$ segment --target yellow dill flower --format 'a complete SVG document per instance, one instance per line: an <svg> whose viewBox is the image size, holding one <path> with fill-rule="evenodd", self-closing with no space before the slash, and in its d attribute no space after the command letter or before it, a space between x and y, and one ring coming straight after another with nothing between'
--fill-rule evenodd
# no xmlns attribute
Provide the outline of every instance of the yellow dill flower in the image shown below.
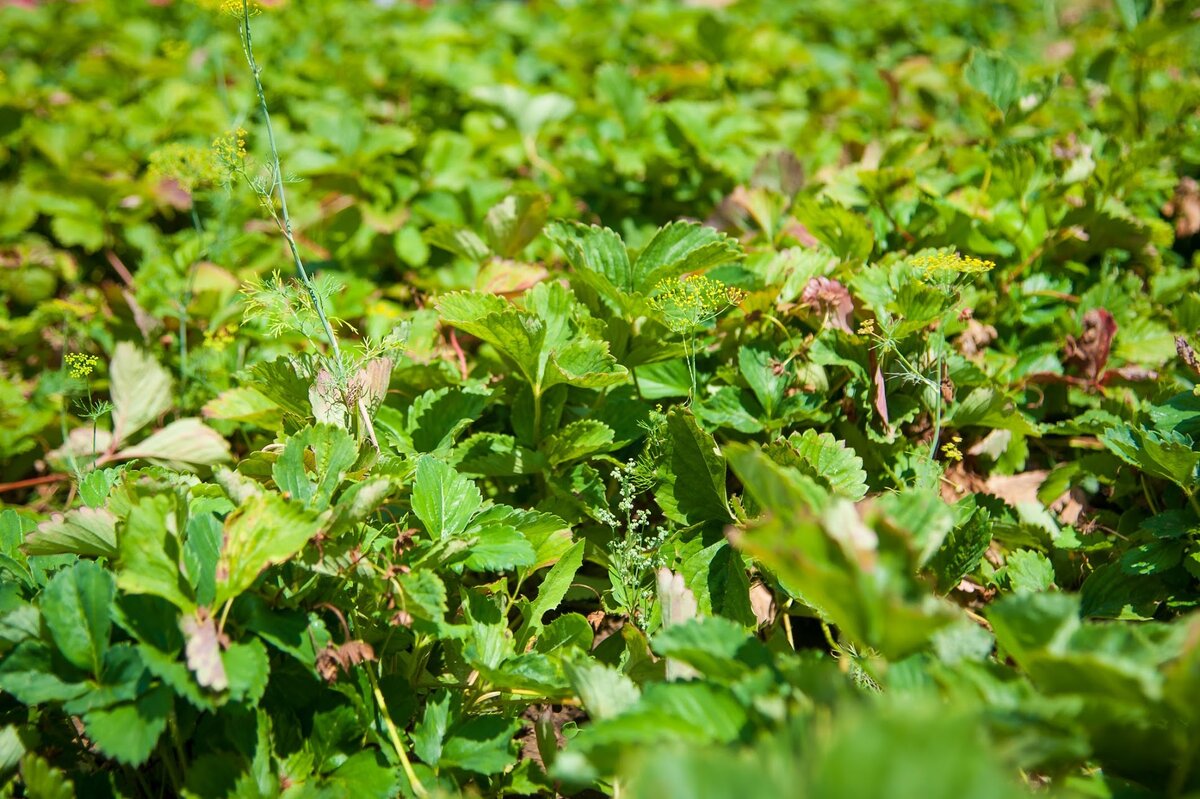
<svg viewBox="0 0 1200 799"><path fill-rule="evenodd" d="M85 379L92 374L99 361L96 356L82 353L67 353L64 358L70 377L78 379Z"/></svg>
<svg viewBox="0 0 1200 799"><path fill-rule="evenodd" d="M964 256L953 250L941 250L928 254L924 254L913 257L909 261L912 266L923 271L924 275L928 277L939 271L949 271L962 274L978 274L989 271L995 267L995 262L970 256Z"/></svg>
<svg viewBox="0 0 1200 799"><path fill-rule="evenodd" d="M245 163L247 155L246 142L247 130L240 128L224 134L214 139L212 146L212 157L225 177L242 172L245 168Z"/></svg>
<svg viewBox="0 0 1200 799"><path fill-rule="evenodd" d="M963 455L958 446L962 441L962 437L957 435L952 437L951 441L945 444L941 447L941 451L944 457L948 460L957 462L963 460Z"/></svg>
<svg viewBox="0 0 1200 799"><path fill-rule="evenodd" d="M242 0L222 0L220 10L222 14L237 17L242 16L244 8ZM255 2L250 2L246 4L246 8L252 17L262 12L261 7Z"/></svg>
<svg viewBox="0 0 1200 799"><path fill-rule="evenodd" d="M184 189L190 193L197 188L213 184L221 178L221 171L212 151L202 147L180 143L172 143L152 152L149 158L151 176L173 179Z"/></svg>
<svg viewBox="0 0 1200 799"><path fill-rule="evenodd" d="M857 330L857 335L868 336L875 335L875 321L873 318L863 319Z"/></svg>
<svg viewBox="0 0 1200 799"><path fill-rule="evenodd" d="M652 308L664 315L669 328L676 332L684 332L694 329L714 318L727 308L740 303L747 296L743 291L702 275L691 275L678 280L664 280L655 286L654 295L648 301Z"/></svg>
<svg viewBox="0 0 1200 799"><path fill-rule="evenodd" d="M218 352L222 352L233 342L237 328L235 324L231 323L220 327L206 330L204 334L204 346Z"/></svg>

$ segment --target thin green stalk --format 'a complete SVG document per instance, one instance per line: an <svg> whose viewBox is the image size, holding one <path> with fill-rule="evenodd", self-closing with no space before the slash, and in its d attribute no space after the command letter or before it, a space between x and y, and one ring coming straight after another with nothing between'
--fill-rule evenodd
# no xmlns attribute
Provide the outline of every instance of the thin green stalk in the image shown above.
<svg viewBox="0 0 1200 799"><path fill-rule="evenodd" d="M260 78L261 70L257 64L253 51L248 0L242 0L242 21L244 52L254 80L257 95L266 130L272 161L273 179L272 192L278 195L281 220L279 225L291 252L298 277L304 286L317 313L332 349L336 376L341 377L342 363L338 341L324 311L322 302L304 265L293 235L284 186L283 174L264 88Z"/></svg>
<svg viewBox="0 0 1200 799"><path fill-rule="evenodd" d="M381 713L391 741L414 794L419 797L425 797L429 795L415 773L397 729L390 715L383 695L373 672L370 668L365 668L372 687L374 697Z"/></svg>
<svg viewBox="0 0 1200 799"><path fill-rule="evenodd" d="M931 460L936 460L937 450L941 431L942 421L942 392L944 361L940 353L937 362L937 378L934 390L935 396L934 419L934 429L930 455Z"/></svg>
<svg viewBox="0 0 1200 799"><path fill-rule="evenodd" d="M189 378L188 359L187 326L190 321L189 308L194 295L194 285L198 263L192 263L189 268L184 294L180 304L179 317L179 337L180 371L182 381L185 387ZM193 196L191 210L191 220L201 246L198 257L203 257L204 250L203 243L203 228L195 204L195 200Z"/></svg>

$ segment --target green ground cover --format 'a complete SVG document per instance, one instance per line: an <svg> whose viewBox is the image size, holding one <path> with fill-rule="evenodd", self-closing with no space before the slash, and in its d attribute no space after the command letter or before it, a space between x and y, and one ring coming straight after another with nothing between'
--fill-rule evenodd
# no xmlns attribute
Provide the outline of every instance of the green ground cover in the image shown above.
<svg viewBox="0 0 1200 799"><path fill-rule="evenodd" d="M5 796L238 797L546 796L683 797L1200 796L1200 361L1200 18L1189 3L1140 0L854 2L213 2L91 0L0 4L0 784Z"/></svg>

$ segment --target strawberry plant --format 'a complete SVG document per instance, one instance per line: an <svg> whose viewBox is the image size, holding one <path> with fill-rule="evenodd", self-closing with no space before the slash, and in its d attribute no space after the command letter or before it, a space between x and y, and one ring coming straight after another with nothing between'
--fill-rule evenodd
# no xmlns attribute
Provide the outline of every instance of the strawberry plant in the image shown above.
<svg viewBox="0 0 1200 799"><path fill-rule="evenodd" d="M1186 3L887 2L577 3L44 2L0 5L0 617L0 792L16 797L854 796L1190 796L1200 791L1193 696L1200 687L1200 191L1200 20Z"/></svg>

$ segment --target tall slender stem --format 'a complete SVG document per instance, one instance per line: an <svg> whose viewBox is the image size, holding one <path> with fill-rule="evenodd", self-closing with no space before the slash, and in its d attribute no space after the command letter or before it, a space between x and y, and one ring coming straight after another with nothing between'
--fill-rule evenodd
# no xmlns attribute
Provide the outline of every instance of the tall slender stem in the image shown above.
<svg viewBox="0 0 1200 799"><path fill-rule="evenodd" d="M242 0L243 13L242 19L244 50L254 81L260 108L267 134L272 162L273 180L272 191L278 196L282 221L279 226L289 247L298 277L304 286L317 313L331 346L336 374L340 377L342 369L340 350L337 339L325 313L321 299L304 265L293 235L286 197L282 169L264 90L260 77L261 70L257 64L253 51L248 0Z"/></svg>
<svg viewBox="0 0 1200 799"><path fill-rule="evenodd" d="M413 793L419 797L426 797L428 794L415 772L409 759L405 748L388 710L385 699L373 672L367 667L366 672L372 687L374 696L386 726L392 744L400 761Z"/></svg>

